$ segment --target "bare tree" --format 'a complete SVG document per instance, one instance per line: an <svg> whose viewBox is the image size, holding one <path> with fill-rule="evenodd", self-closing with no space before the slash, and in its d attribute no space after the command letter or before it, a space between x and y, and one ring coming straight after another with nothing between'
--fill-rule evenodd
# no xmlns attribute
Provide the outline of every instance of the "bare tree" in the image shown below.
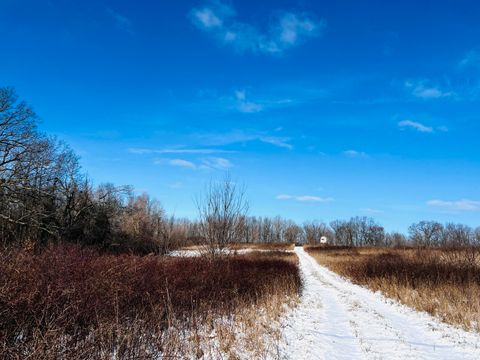
<svg viewBox="0 0 480 360"><path fill-rule="evenodd" d="M407 239L405 235L401 233L397 232L390 232L392 233L387 233L385 236L385 244L386 246L397 247L403 247L407 246Z"/></svg>
<svg viewBox="0 0 480 360"><path fill-rule="evenodd" d="M330 226L334 232L335 236L335 241L337 245L342 245L355 246L355 232L351 222L343 220L335 220L330 223Z"/></svg>
<svg viewBox="0 0 480 360"><path fill-rule="evenodd" d="M287 224L284 234L283 242L296 244L302 242L303 238L303 229L294 222L293 221L289 221L285 224Z"/></svg>
<svg viewBox="0 0 480 360"><path fill-rule="evenodd" d="M474 232L475 233L474 236L473 241L474 241L473 245L478 246L480 246L480 227L477 227Z"/></svg>
<svg viewBox="0 0 480 360"><path fill-rule="evenodd" d="M305 242L312 245L320 243L322 237L325 236L331 240L333 239L334 235L328 227L328 225L322 222L316 221L304 222L303 229L305 238Z"/></svg>
<svg viewBox="0 0 480 360"><path fill-rule="evenodd" d="M442 235L441 245L447 247L454 247L452 248L468 246L474 243L474 232L469 226L461 224L447 223L444 228Z"/></svg>
<svg viewBox="0 0 480 360"><path fill-rule="evenodd" d="M248 210L248 204L245 198L245 189L236 187L238 186L231 180L228 174L221 183L210 183L205 192L196 202L200 219L200 231L205 243L205 250L209 255L214 256L224 253L225 248L230 244L240 242L244 233L245 217Z"/></svg>
<svg viewBox="0 0 480 360"><path fill-rule="evenodd" d="M414 245L419 246L436 246L440 245L444 229L442 224L434 221L420 221L420 222L412 224L409 228L410 239Z"/></svg>

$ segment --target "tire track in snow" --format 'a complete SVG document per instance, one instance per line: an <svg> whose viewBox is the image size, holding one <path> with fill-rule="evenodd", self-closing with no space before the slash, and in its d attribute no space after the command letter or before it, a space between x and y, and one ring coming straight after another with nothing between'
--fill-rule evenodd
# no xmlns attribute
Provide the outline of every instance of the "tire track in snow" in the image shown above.
<svg viewBox="0 0 480 360"><path fill-rule="evenodd" d="M280 349L281 359L363 359L359 341L355 341L356 337L345 309L332 298L328 290L317 278L315 274L315 268L311 266L299 255L301 269L304 281L304 287L300 303L287 317L284 328L285 340L284 347Z"/></svg>
<svg viewBox="0 0 480 360"><path fill-rule="evenodd" d="M301 302L287 317L285 325L285 334L286 346L280 348L281 355L287 359L357 359L362 358L373 359L480 359L480 337L476 334L470 333L439 322L426 314L419 313L391 301L362 287L352 284L319 264L301 248L294 249L299 258L305 284Z"/></svg>

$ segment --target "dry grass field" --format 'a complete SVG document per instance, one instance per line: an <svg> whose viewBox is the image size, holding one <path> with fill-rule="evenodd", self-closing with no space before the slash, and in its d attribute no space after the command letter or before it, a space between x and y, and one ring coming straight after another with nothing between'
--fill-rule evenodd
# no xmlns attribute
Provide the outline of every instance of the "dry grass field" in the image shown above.
<svg viewBox="0 0 480 360"><path fill-rule="evenodd" d="M343 276L350 278L354 283L367 286L374 291L380 291L385 295L420 311L425 311L448 323L458 325L469 330L480 331L480 258L478 248L450 249L420 249L412 248L402 249L380 248L322 247L310 247L306 246L306 250L321 264Z"/></svg>
<svg viewBox="0 0 480 360"><path fill-rule="evenodd" d="M296 254L281 252L253 252L248 254L215 259L202 258L173 258L156 256L108 255L77 247L63 246L48 249L37 255L24 250L6 251L0 252L0 354L2 359L32 358L37 359L107 359L114 354L123 359L149 359L162 355L166 358L200 358L206 354L210 357L235 358L237 352L248 353L254 358L261 358L276 351L273 345L278 339L278 329L275 325L286 304L297 300L301 285Z"/></svg>

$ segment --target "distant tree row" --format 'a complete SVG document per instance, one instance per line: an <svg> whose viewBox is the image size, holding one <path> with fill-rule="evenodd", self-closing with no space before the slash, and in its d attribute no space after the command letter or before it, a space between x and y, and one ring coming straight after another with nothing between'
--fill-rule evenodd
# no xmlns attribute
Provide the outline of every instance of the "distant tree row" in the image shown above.
<svg viewBox="0 0 480 360"><path fill-rule="evenodd" d="M312 221L299 225L291 220L279 218L266 218L246 217L244 235L237 241L247 242L272 243L276 242L297 243L316 245L321 243L321 238L326 237L329 244L348 246L388 246L395 247L408 246L431 247L456 247L480 245L480 226L475 229L463 224L448 223L444 225L434 221L422 221L410 225L408 235L397 232L385 232L384 228L373 219L368 217L354 217L349 220L335 220L328 224L318 221Z"/></svg>
<svg viewBox="0 0 480 360"><path fill-rule="evenodd" d="M214 251L221 249L231 243L298 243L319 244L322 237L326 237L329 244L356 246L466 246L480 243L480 228L475 229L459 224L442 224L431 221L422 221L410 226L408 236L398 233L386 233L383 227L369 217L355 217L348 220L335 220L328 224L317 221L311 221L300 225L290 219L247 216L248 205L244 189L238 187L228 177L223 182L211 184L197 202L200 217L195 221L168 217L158 201L145 194L136 196L129 186L117 187L107 184L94 187L80 167L78 158L67 145L38 131L36 113L24 102L20 102L13 88L0 88L0 244L4 246L14 245L29 246L38 249L48 244L66 242L99 247L109 251L162 254L177 246L189 244L205 244Z"/></svg>

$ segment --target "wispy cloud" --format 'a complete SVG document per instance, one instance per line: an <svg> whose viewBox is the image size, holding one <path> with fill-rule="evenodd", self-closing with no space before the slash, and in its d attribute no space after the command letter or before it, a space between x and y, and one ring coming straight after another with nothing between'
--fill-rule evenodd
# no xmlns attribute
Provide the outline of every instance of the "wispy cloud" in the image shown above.
<svg viewBox="0 0 480 360"><path fill-rule="evenodd" d="M226 94L219 94L218 91L211 89L202 89L197 92L198 102L194 104L212 111L229 111L233 110L243 113L258 113L267 110L294 105L301 103L303 99L295 99L283 97L276 94L267 93L262 96L254 95L245 89L240 88Z"/></svg>
<svg viewBox="0 0 480 360"><path fill-rule="evenodd" d="M429 126L422 123L410 120L403 120L398 122L398 127L402 130L409 128L419 132L426 133L433 133L437 131L440 132L448 132L449 130L448 126L443 125L435 127Z"/></svg>
<svg viewBox="0 0 480 360"><path fill-rule="evenodd" d="M324 20L315 20L312 15L304 13L283 12L277 14L269 25L267 30L263 31L255 25L238 21L236 17L236 11L231 5L223 3L220 1L210 1L208 4L200 8L195 8L191 11L190 16L192 21L198 28L211 34L219 41L224 44L232 47L239 52L244 52L248 51L256 53L273 54L281 54L287 49L294 47L301 43L307 38L319 36L322 32L326 25Z"/></svg>
<svg viewBox="0 0 480 360"><path fill-rule="evenodd" d="M155 160L155 164L160 165L164 165L166 164L172 166L185 168L197 170L214 170L212 169L221 170L225 170L234 166L231 161L225 158L219 157L207 157L194 160L189 160L177 158L173 159L165 159L163 158Z"/></svg>
<svg viewBox="0 0 480 360"><path fill-rule="evenodd" d="M196 166L193 162L182 159L170 159L169 161L168 159L168 164L174 166L188 168L195 169L196 167Z"/></svg>
<svg viewBox="0 0 480 360"><path fill-rule="evenodd" d="M211 9L213 8L205 7L201 9L197 9L192 12L192 16L197 23L197 25L201 26L205 29L209 29L220 28L223 26L223 19L231 15L229 12L229 7L217 5L215 10Z"/></svg>
<svg viewBox="0 0 480 360"><path fill-rule="evenodd" d="M205 142L207 146L218 146L252 142L257 141L274 146L291 150L294 148L290 143L290 137L274 136L261 132L254 131L248 132L241 130L235 130L227 133L213 134L198 134L197 136L201 141Z"/></svg>
<svg viewBox="0 0 480 360"><path fill-rule="evenodd" d="M263 110L263 106L261 104L251 101L250 102L247 98L246 91L244 90L236 90L235 93L236 107L240 112L247 113L254 113L259 112Z"/></svg>
<svg viewBox="0 0 480 360"><path fill-rule="evenodd" d="M432 127L424 125L424 124L410 120L405 120L398 122L398 126L402 129L408 128L412 128L420 132L428 133L432 133L434 130Z"/></svg>
<svg viewBox="0 0 480 360"><path fill-rule="evenodd" d="M229 160L224 158L218 157L210 157L202 160L202 163L201 168L223 170L231 168L234 165Z"/></svg>
<svg viewBox="0 0 480 360"><path fill-rule="evenodd" d="M316 196L308 195L299 195L301 196L293 195L281 194L276 197L277 200L292 200L302 202L324 202L322 203L328 202L332 202L334 198L324 198Z"/></svg>
<svg viewBox="0 0 480 360"><path fill-rule="evenodd" d="M342 153L345 156L352 158L368 158L368 154L364 152L355 150L347 150Z"/></svg>
<svg viewBox="0 0 480 360"><path fill-rule="evenodd" d="M437 86L430 85L427 80L423 80L415 81L409 80L405 82L405 88L414 96L418 98L427 99L433 99L449 97L454 97L455 93L451 91L445 91L441 89Z"/></svg>
<svg viewBox="0 0 480 360"><path fill-rule="evenodd" d="M292 145L286 142L287 141L285 138L270 136L262 136L258 139L262 142L273 145L278 147L285 148L290 150L294 149Z"/></svg>
<svg viewBox="0 0 480 360"><path fill-rule="evenodd" d="M476 49L472 49L463 57L459 63L459 67L462 68L476 68L480 69L480 51Z"/></svg>
<svg viewBox="0 0 480 360"><path fill-rule="evenodd" d="M194 147L184 147L184 145L173 146L168 148L153 148L131 147L126 150L131 154L140 155L166 155L170 154L187 156L202 155L229 154L236 153L239 151L226 149L216 148L237 144L246 145L247 143L258 142L289 150L291 150L295 147L290 143L291 138L275 135L271 135L266 132L254 131L232 130L234 131L223 133L194 133L189 135L191 138L191 143L195 143ZM213 157L209 159L215 159Z"/></svg>
<svg viewBox="0 0 480 360"><path fill-rule="evenodd" d="M107 8L107 13L111 16L118 28L131 34L133 34L133 24L131 20L127 17L110 8Z"/></svg>
<svg viewBox="0 0 480 360"><path fill-rule="evenodd" d="M162 149L140 148L128 148L128 152L133 154L137 154L141 155L142 154L204 154L227 153L231 153L234 151L219 149L204 148L192 149L183 148L175 149Z"/></svg>
<svg viewBox="0 0 480 360"><path fill-rule="evenodd" d="M455 201L448 201L436 199L427 201L427 205L444 209L444 210L457 211L480 211L480 201L476 201L467 199L463 199Z"/></svg>
<svg viewBox="0 0 480 360"><path fill-rule="evenodd" d="M380 215L384 213L384 211L378 209L370 208L361 208L359 209L362 213L370 215Z"/></svg>
<svg viewBox="0 0 480 360"><path fill-rule="evenodd" d="M458 70L462 77L462 85L461 92L463 100L477 101L480 97L480 48L474 48L465 54L463 58L459 61L458 66Z"/></svg>

